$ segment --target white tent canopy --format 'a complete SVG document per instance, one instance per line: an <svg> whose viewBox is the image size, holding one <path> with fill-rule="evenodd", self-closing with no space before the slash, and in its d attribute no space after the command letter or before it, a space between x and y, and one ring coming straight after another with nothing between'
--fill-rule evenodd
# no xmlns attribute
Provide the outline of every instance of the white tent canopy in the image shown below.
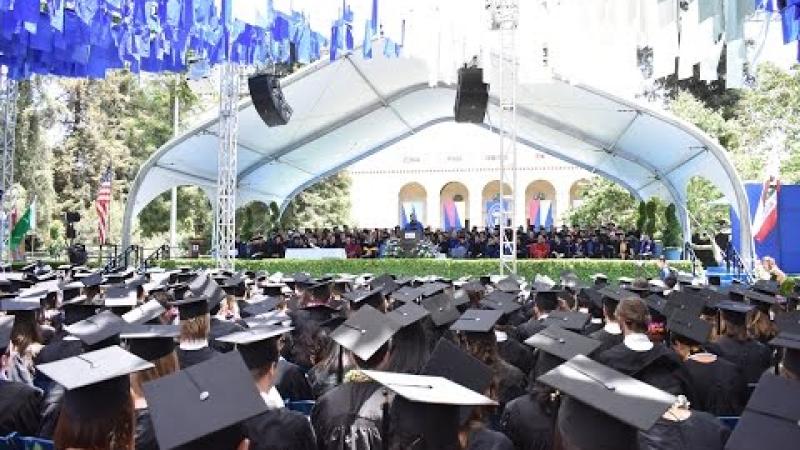
<svg viewBox="0 0 800 450"><path fill-rule="evenodd" d="M430 86L428 64L420 58L377 58L366 60L354 53L332 61L320 61L282 80L283 92L294 112L288 125L270 128L261 121L249 98L240 104L239 121L237 202L240 206L252 201L277 202L283 209L293 197L307 187L396 142L432 125L453 120L455 85L442 83ZM742 220L742 255L751 255L752 243L747 200L741 181L719 143L691 125L665 113L587 86L551 80L519 84L517 91L517 137L528 146L620 183L638 198L658 197L676 204L687 237L690 225L685 209L687 184L692 177L702 176L718 187ZM142 166L131 189L125 211L123 234L124 244L129 244L133 220L151 200L176 185L199 185L212 200L216 189L218 141L218 119L214 116L164 145ZM484 126L494 131L499 114L496 97L491 98Z"/></svg>

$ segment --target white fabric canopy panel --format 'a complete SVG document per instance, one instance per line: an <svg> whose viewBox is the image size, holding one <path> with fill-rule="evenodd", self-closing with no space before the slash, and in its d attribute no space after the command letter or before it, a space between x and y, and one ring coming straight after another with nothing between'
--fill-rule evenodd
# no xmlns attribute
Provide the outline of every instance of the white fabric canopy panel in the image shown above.
<svg viewBox="0 0 800 450"><path fill-rule="evenodd" d="M248 98L240 103L238 183L237 202L240 206L252 201L275 202L285 208L292 198L307 187L392 144L430 126L453 120L454 84L429 85L429 67L423 59L378 57L367 61L354 53L332 61L320 61L282 80L283 92L295 112L287 126L266 127ZM742 184L720 144L694 127L665 113L584 85L574 85L558 80L524 83L518 87L518 139L530 147L620 183L638 198L658 197L677 206L686 237L691 229L685 208L687 183L694 176L703 176L721 190L740 218L744 216L741 248L745 256L753 254L748 214L738 214L749 210ZM218 120L212 117L161 147L141 168L130 192L124 218L124 244L129 244L133 220L151 200L175 185L198 185L211 197L217 180ZM484 127L497 132L493 119L499 116L496 97L492 95Z"/></svg>

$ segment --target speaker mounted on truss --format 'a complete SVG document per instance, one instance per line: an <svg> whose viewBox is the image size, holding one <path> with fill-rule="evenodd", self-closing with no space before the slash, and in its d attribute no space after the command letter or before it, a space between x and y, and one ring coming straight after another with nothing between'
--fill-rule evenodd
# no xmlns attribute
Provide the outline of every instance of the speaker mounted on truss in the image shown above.
<svg viewBox="0 0 800 450"><path fill-rule="evenodd" d="M288 104L283 94L280 84L280 80L278 76L273 74L260 74L249 77L248 81L249 91L255 108L259 115L266 124L271 127L276 126L286 125L290 120L293 110Z"/></svg>
<svg viewBox="0 0 800 450"><path fill-rule="evenodd" d="M476 66L468 66L466 65L458 70L458 80L454 111L455 121L461 123L474 123L478 124L483 123L487 108L489 95L488 96L489 85L483 82L483 69Z"/></svg>

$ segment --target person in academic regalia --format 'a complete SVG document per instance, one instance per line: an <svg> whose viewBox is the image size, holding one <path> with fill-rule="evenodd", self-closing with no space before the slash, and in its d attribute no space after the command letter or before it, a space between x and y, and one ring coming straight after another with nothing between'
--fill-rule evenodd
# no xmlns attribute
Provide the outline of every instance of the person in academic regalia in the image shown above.
<svg viewBox="0 0 800 450"><path fill-rule="evenodd" d="M274 389L274 384L280 352L280 337L291 329L285 326L278 325L254 329L243 332L237 332L220 339L235 344L253 378L254 383L268 410L243 422L242 426L245 435L249 440L249 450L316 450L316 439L311 425L306 417L300 413L282 408L274 408L270 394Z"/></svg>
<svg viewBox="0 0 800 450"><path fill-rule="evenodd" d="M180 368L183 369L210 359L219 353L209 346L210 318L208 301L206 297L197 297L191 296L172 304L178 307L180 319L180 326L179 347L177 352Z"/></svg>
<svg viewBox="0 0 800 450"><path fill-rule="evenodd" d="M624 297L617 307L616 315L624 336L623 342L597 355L596 360L600 363L675 395L682 394L687 396L691 401L694 397L689 374L677 355L673 351L662 344L655 344L649 340L647 333L650 317L646 303L640 297Z"/></svg>
<svg viewBox="0 0 800 450"><path fill-rule="evenodd" d="M757 383L763 372L772 365L772 352L769 347L749 337L747 333L746 319L753 306L742 303L730 301L722 301L717 306L720 312L720 338L708 347L709 351L735 364L742 372L747 383Z"/></svg>
<svg viewBox="0 0 800 450"><path fill-rule="evenodd" d="M622 331L615 317L617 305L619 304L620 298L617 293L608 289L601 290L602 296L602 309L605 323L602 329L596 331L587 335L590 337L601 342L601 346L597 351L598 354L615 346L622 343L623 339Z"/></svg>
<svg viewBox="0 0 800 450"><path fill-rule="evenodd" d="M715 417L707 412L690 409L684 401L680 400L672 407L648 430L638 432L638 450L722 450L730 435L730 430Z"/></svg>
<svg viewBox="0 0 800 450"><path fill-rule="evenodd" d="M736 365L711 353L704 351L702 347L707 341L712 325L683 311L675 311L670 317L668 323L671 347L682 359L691 376L694 396L691 407L695 410L708 412L716 416L739 416L744 408L746 401L747 387L742 373Z"/></svg>
<svg viewBox="0 0 800 450"><path fill-rule="evenodd" d="M536 292L533 310L533 317L528 321L517 327L517 337L520 342L524 341L535 334L546 328L545 321L550 312L557 309L559 304L558 295L558 291L552 290L540 290Z"/></svg>
<svg viewBox="0 0 800 450"><path fill-rule="evenodd" d="M7 380L6 370L10 361L11 336L14 320L14 316L0 316L0 436L4 436L16 431L23 436L35 436L39 428L42 402L42 392L38 389L24 383Z"/></svg>
<svg viewBox="0 0 800 450"><path fill-rule="evenodd" d="M170 325L140 325L128 327L120 337L127 342L127 349L133 354L153 364L152 368L130 374L131 393L133 397L136 423L135 433L135 450L159 450L147 402L144 396L143 384L179 371L179 364L175 349L174 339L179 333L178 327Z"/></svg>
<svg viewBox="0 0 800 450"><path fill-rule="evenodd" d="M293 401L312 400L315 398L313 394L311 386L305 374L299 366L281 357L278 361L274 377L274 386L280 394L282 398Z"/></svg>
<svg viewBox="0 0 800 450"><path fill-rule="evenodd" d="M331 334L332 339L348 350L342 357L353 361L356 369L348 371L344 378L344 383L330 390L318 399L312 411L311 420L317 439L317 445L320 450L361 449L383 449L382 423L384 404L387 400L388 393L378 384L364 374L361 369L379 370L384 367L390 352L389 341L395 330L393 322L377 310L368 305L361 308L352 315Z"/></svg>
<svg viewBox="0 0 800 450"><path fill-rule="evenodd" d="M503 411L501 422L501 431L507 435L517 450L550 450L553 446L555 416L558 408L558 402L554 394L555 390L537 383L528 394L523 395L507 403Z"/></svg>

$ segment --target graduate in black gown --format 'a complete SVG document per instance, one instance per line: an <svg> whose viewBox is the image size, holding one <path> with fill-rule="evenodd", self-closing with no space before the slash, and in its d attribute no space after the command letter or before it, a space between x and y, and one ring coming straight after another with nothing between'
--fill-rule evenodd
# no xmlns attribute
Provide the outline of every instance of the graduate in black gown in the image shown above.
<svg viewBox="0 0 800 450"><path fill-rule="evenodd" d="M596 351L600 353L622 343L623 337L621 329L615 315L617 306L621 298L618 292L606 288L600 290L604 323L603 328L594 332L589 334L590 337L601 342L601 347Z"/></svg>
<svg viewBox="0 0 800 450"><path fill-rule="evenodd" d="M347 350L341 354L341 358L351 360L356 368L344 374L344 383L330 390L318 399L312 411L311 419L317 439L317 445L320 450L335 450L347 448L364 449L383 449L382 421L384 404L386 400L386 396L379 384L363 374L362 369L382 369L386 363L390 352L389 340L395 331L395 324L383 314L367 304L352 315L341 325L332 332L331 338Z"/></svg>
<svg viewBox="0 0 800 450"><path fill-rule="evenodd" d="M14 316L0 316L0 436L4 436L16 431L24 436L35 436L39 430L42 401L42 392L38 389L21 382L9 381L6 376L6 368L10 360L11 334L14 321Z"/></svg>
<svg viewBox="0 0 800 450"><path fill-rule="evenodd" d="M208 299L202 296L189 296L172 304L179 309L180 325L179 347L176 351L181 370L210 359L219 353L209 346L210 319Z"/></svg>
<svg viewBox="0 0 800 450"><path fill-rule="evenodd" d="M706 343L712 328L711 324L684 311L675 311L671 315L667 323L670 334L670 343L672 348L682 359L691 376L694 398L691 406L694 410L705 411L716 416L740 416L746 402L747 387L740 369L732 363L711 353L705 352L702 346Z"/></svg>
<svg viewBox="0 0 800 450"><path fill-rule="evenodd" d="M596 355L596 360L601 363L644 382L675 395L682 394L693 400L693 394L690 375L682 363L677 354L663 344L655 344L649 340L647 333L650 315L647 305L640 297L624 297L616 309L616 315L624 336L623 343Z"/></svg>
<svg viewBox="0 0 800 450"><path fill-rule="evenodd" d="M316 439L310 423L303 414L283 408L271 408L266 411L244 421L242 425L245 435L249 440L250 450L316 450ZM225 342L235 344L252 376L255 386L266 405L271 406L268 396L274 384L280 352L280 337L291 329L281 325L261 327L243 332L239 332L220 338Z"/></svg>
<svg viewBox="0 0 800 450"><path fill-rule="evenodd" d="M179 333L178 326L168 325L134 325L126 328L120 337L125 341L127 349L133 354L153 364L152 368L130 374L131 391L133 398L136 422L135 435L135 450L159 450L147 402L144 396L143 383L158 379L179 371L179 364L175 350L175 338Z"/></svg>
<svg viewBox="0 0 800 450"><path fill-rule="evenodd" d="M548 327L544 322L548 315L558 307L559 303L557 290L550 290L540 289L535 294L533 313L533 317L528 321L522 324L517 327L517 339L522 342L531 336Z"/></svg>
<svg viewBox="0 0 800 450"><path fill-rule="evenodd" d="M507 403L503 411L501 422L501 430L513 443L516 449L523 450L550 450L553 446L555 417L558 407L557 396L554 389L537 383L530 392Z"/></svg>
<svg viewBox="0 0 800 450"><path fill-rule="evenodd" d="M754 307L743 303L729 301L724 301L716 305L720 312L720 338L707 346L709 351L735 364L742 371L746 384L756 383L766 369L772 366L772 350L767 346L749 337L747 333L746 321L748 314Z"/></svg>
<svg viewBox="0 0 800 450"><path fill-rule="evenodd" d="M688 404L679 402L672 407L648 430L639 432L638 438L639 450L723 450L730 435L730 429L724 425L714 416L707 412L690 409Z"/></svg>

